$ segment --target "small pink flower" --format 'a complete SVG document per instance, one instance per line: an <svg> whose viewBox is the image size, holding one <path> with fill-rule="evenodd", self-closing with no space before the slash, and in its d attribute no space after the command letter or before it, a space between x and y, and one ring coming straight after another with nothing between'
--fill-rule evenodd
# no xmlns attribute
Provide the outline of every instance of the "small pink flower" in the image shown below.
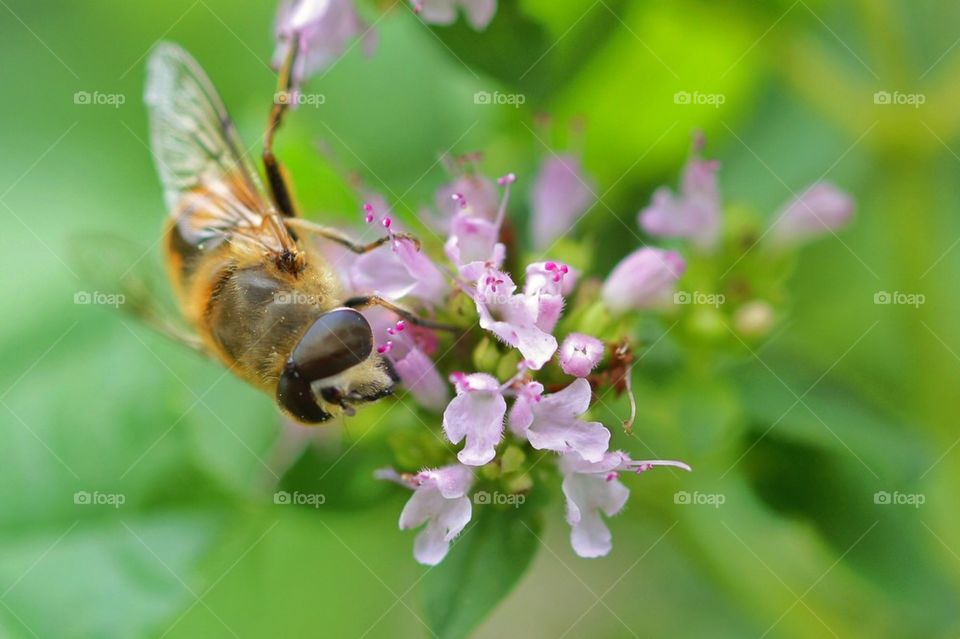
<svg viewBox="0 0 960 639"><path fill-rule="evenodd" d="M370 323L374 335L376 350L391 361L400 378L400 382L421 406L437 412L443 411L449 400L449 390L448 385L429 356L436 348L436 336L428 329L418 327L407 324L385 309L376 308L365 311L365 315Z"/></svg>
<svg viewBox="0 0 960 639"><path fill-rule="evenodd" d="M462 189L450 194L450 200L454 205L455 214L450 224L450 235L445 245L445 251L448 257L462 272L464 268L479 264L491 264L495 267L500 267L505 257L505 247L499 240L500 232L509 199L510 186L515 179L512 173L498 180L498 184L504 188L499 204L493 206L496 200L489 197L487 180L473 176L463 176L452 186ZM481 180L470 184L469 180Z"/></svg>
<svg viewBox="0 0 960 639"><path fill-rule="evenodd" d="M561 459L560 464L564 477L562 487L566 500L567 521L571 526L571 544L577 555L586 558L606 556L612 548L612 536L601 516L612 517L620 512L628 499L629 491L619 480L619 472L641 473L655 466L672 466L690 471L690 467L682 462L667 460L655 460L635 461L622 451L607 452L599 461L587 461L574 453L565 455Z"/></svg>
<svg viewBox="0 0 960 639"><path fill-rule="evenodd" d="M454 218L451 223L451 233L445 246L445 251L449 259L457 266L461 267L474 263L490 263L496 266L501 265L505 257L505 246L499 242L500 224L483 218L461 215Z"/></svg>
<svg viewBox="0 0 960 639"><path fill-rule="evenodd" d="M527 361L531 369L538 370L553 356L557 348L557 340L540 326L543 305L541 297L537 295L515 294L516 287L509 275L493 268L471 269L464 271L470 275L478 275L475 285L467 291L474 301L480 318L480 326L494 334L505 343L518 349ZM551 310L548 304L545 312ZM558 308L555 315L559 316Z"/></svg>
<svg viewBox="0 0 960 639"><path fill-rule="evenodd" d="M467 444L458 454L458 458L462 463L473 466L479 466L489 462L495 457L495 448L502 438L506 405L499 382L490 375L479 373L465 375L461 373L452 377L458 394L445 409L443 417L443 428L450 441L456 444L465 439Z"/></svg>
<svg viewBox="0 0 960 639"><path fill-rule="evenodd" d="M356 257L350 267L350 280L354 290L365 293L376 292L387 299L396 300L407 297L416 298L432 306L440 304L451 290L447 278L426 254L417 248L413 242L405 238L395 238L388 247L382 247Z"/></svg>
<svg viewBox="0 0 960 639"><path fill-rule="evenodd" d="M587 460L597 462L602 460L609 444L610 433L600 422L587 422L578 418L589 408L592 393L589 382L581 378L556 393L543 395L543 385L537 382L530 382L519 392L512 408L509 419L511 430L515 434L528 440L533 447L539 450L551 450L562 453L575 452Z"/></svg>
<svg viewBox="0 0 960 639"><path fill-rule="evenodd" d="M588 376L593 369L603 357L604 351L604 345L602 341L594 337L580 333L571 333L564 340L559 349L559 359L562 370L567 374L582 378Z"/></svg>
<svg viewBox="0 0 960 639"><path fill-rule="evenodd" d="M720 165L714 160L704 160L699 157L699 151L702 147L702 138L697 137L694 147L694 155L688 161L683 171L679 194L674 194L668 187L662 187L655 191L651 204L640 211L638 222L642 229L652 235L663 237L688 237L695 245L704 250L709 250L715 247L719 235L722 210L716 176Z"/></svg>
<svg viewBox="0 0 960 639"><path fill-rule="evenodd" d="M441 213L450 218L460 215L476 218L486 219L491 222L496 221L498 208L498 191L493 181L484 176L477 173L467 173L458 177L452 182L440 188L436 194L436 204Z"/></svg>
<svg viewBox="0 0 960 639"><path fill-rule="evenodd" d="M449 550L450 543L464 528L471 518L472 506L470 499L466 494L472 485L474 478L471 469L456 464L433 470L426 470L412 476L403 476L390 469L375 472L377 478L394 481L413 489L414 493L408 501L399 517L399 526L401 530L417 528L426 524L414 541L414 558L424 565L436 565L445 557Z"/></svg>
<svg viewBox="0 0 960 639"><path fill-rule="evenodd" d="M524 295L536 298L539 306L537 315L536 326L544 332L552 333L561 315L565 305L564 296L570 293L575 285L577 274L565 264L550 261L534 263L527 266L524 289Z"/></svg>
<svg viewBox="0 0 960 639"><path fill-rule="evenodd" d="M531 220L534 245L537 249L545 249L558 237L569 232L594 199L591 186L584 174L579 158L571 153L558 156L550 156L544 161L536 178L530 196Z"/></svg>
<svg viewBox="0 0 960 639"><path fill-rule="evenodd" d="M497 8L497 0L410 0L414 10L427 23L443 25L449 25L455 22L458 8L463 10L471 27L476 30L483 30L492 20Z"/></svg>
<svg viewBox="0 0 960 639"><path fill-rule="evenodd" d="M773 244L783 246L795 246L821 235L835 231L848 223L854 213L855 203L849 195L827 182L819 182L810 186L782 209L770 230L770 239Z"/></svg>
<svg viewBox="0 0 960 639"><path fill-rule="evenodd" d="M637 250L626 257L615 267L603 285L602 298L607 307L616 312L621 312L631 309L644 309L655 308L666 304L670 301L676 282L685 271L686 263L676 252L646 247Z"/></svg>
<svg viewBox="0 0 960 639"><path fill-rule="evenodd" d="M449 398L449 393L447 385L436 368L433 361L419 348L411 348L404 356L394 361L394 365L401 382L410 392L419 404L431 410L439 412L446 406Z"/></svg>
<svg viewBox="0 0 960 639"><path fill-rule="evenodd" d="M299 49L293 72L294 87L298 87L305 79L328 65L346 50L348 43L356 36L363 35L365 48L370 51L375 43L373 35L358 15L351 0L283 0L279 7L276 23L276 33L277 45L274 56L274 65L279 67L287 55L293 36L299 37Z"/></svg>

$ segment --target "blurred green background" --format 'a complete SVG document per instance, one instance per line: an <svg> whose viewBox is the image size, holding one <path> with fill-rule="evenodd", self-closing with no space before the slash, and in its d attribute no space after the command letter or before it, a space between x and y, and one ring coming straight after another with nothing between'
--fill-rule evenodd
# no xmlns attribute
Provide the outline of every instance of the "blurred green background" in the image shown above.
<svg viewBox="0 0 960 639"><path fill-rule="evenodd" d="M636 439L617 442L633 452L687 460L698 471L686 477L666 472L628 479L633 495L626 511L611 521L615 549L605 560L579 560L570 549L559 494L548 507L543 546L515 590L478 629L476 636L581 637L954 637L960 635L960 513L955 506L960 467L958 438L960 224L956 175L960 172L960 7L946 2L786 0L661 2L505 0L488 32L424 27L404 3L362 6L380 39L369 59L356 47L308 89L326 95L323 106L299 108L280 135L279 152L290 164L304 208L358 218L357 199L340 175L350 171L394 201L406 223L445 178L438 154L484 150L489 173L518 172L522 186L548 148L581 150L602 199L582 227L599 251L598 273L634 247L635 214L658 184L674 184L695 128L706 131L709 154L722 160L721 186L729 206L767 217L805 185L824 177L856 195L859 212L851 228L809 247L800 256L777 332L753 349L682 370L649 369L637 380L641 410ZM154 3L2 0L0 9L3 88L0 173L3 320L0 325L0 635L7 637L426 637L416 586L425 571L411 559L412 534L396 530L403 495L371 480L371 470L391 461L383 444L395 429L422 426L406 406L374 405L344 428L330 428L284 478L279 422L271 400L109 307L74 304L75 293L91 290L70 258L71 238L84 231L111 232L155 248L143 265L160 270L155 243L165 214L149 151L141 96L145 55L157 39L176 40L195 55L220 89L248 145L257 146L272 93L272 3L176 0ZM272 504L277 483L327 495L319 509ZM523 107L475 105L476 90L525 94ZM678 490L725 496L719 508L673 503ZM922 306L876 305L880 291L923 294ZM721 107L675 104L679 91L724 95ZM925 96L921 106L874 103L876 90ZM76 491L123 496L121 506L74 504ZM75 104L75 92L123 95L123 105ZM876 492L922 496L922 506L875 503ZM534 124L540 111L552 115L552 128Z"/></svg>

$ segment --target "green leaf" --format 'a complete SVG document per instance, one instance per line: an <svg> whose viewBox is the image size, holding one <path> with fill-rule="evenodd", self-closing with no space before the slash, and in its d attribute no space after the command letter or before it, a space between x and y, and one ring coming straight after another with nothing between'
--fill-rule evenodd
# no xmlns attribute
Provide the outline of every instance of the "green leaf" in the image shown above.
<svg viewBox="0 0 960 639"><path fill-rule="evenodd" d="M425 605L426 621L434 634L441 639L454 639L466 637L513 588L530 564L538 546L542 522L539 510L534 511L528 503L516 508L503 509L490 505L482 505L474 507L474 521L454 544L449 554L441 564L429 570L424 577L421 593Z"/></svg>

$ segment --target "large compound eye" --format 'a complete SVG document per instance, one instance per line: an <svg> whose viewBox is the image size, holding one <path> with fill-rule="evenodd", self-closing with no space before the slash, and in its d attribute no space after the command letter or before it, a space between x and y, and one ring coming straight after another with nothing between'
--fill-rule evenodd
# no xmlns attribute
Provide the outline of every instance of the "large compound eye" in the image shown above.
<svg viewBox="0 0 960 639"><path fill-rule="evenodd" d="M345 308L330 311L321 315L305 333L291 355L288 365L293 367L302 379L313 381L337 375L369 358L373 349L373 337L371 327L365 318L356 310Z"/></svg>

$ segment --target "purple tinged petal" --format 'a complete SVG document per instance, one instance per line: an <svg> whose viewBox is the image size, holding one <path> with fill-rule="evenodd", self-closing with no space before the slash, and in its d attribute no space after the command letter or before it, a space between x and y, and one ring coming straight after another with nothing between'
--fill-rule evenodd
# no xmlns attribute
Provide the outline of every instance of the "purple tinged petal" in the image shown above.
<svg viewBox="0 0 960 639"><path fill-rule="evenodd" d="M588 409L592 393L589 383L583 379L578 379L559 392L541 396L540 401L529 403L529 409L533 415L533 420L525 430L525 435L532 446L539 450L551 450L562 453L566 453L574 451L588 461L601 461L609 446L610 432L600 422L587 422L578 418Z"/></svg>
<svg viewBox="0 0 960 639"><path fill-rule="evenodd" d="M542 293L556 294L566 296L572 293L576 285L579 275L578 271L563 263L543 261L529 264L525 270L524 291L527 296Z"/></svg>
<svg viewBox="0 0 960 639"><path fill-rule="evenodd" d="M461 0L461 4L466 14L467 20L471 27L479 31L485 29L492 20L496 12L497 6L497 0Z"/></svg>
<svg viewBox="0 0 960 639"><path fill-rule="evenodd" d="M571 333L564 340L559 349L559 357L561 368L565 373L578 377L586 377L601 360L604 353L604 345L602 341L594 337L580 333Z"/></svg>
<svg viewBox="0 0 960 639"><path fill-rule="evenodd" d="M638 221L641 228L649 234L661 237L688 237L695 245L704 250L713 249L719 237L722 209L717 179L719 164L714 160L703 160L696 152L684 166L679 193L675 194L667 187L658 188L654 193L651 204L640 211Z"/></svg>
<svg viewBox="0 0 960 639"><path fill-rule="evenodd" d="M385 247L365 253L353 259L349 264L351 288L356 291L365 292L375 292L391 300L396 300L410 296L432 305L441 303L449 291L447 279L435 264L409 240L401 238L391 242L390 248Z"/></svg>
<svg viewBox="0 0 960 639"><path fill-rule="evenodd" d="M466 494L473 482L473 474L468 468L458 465L451 465L439 469L424 471L413 477L414 492L401 513L399 523L400 529L412 529L427 524L417 536L414 545L414 557L418 562L429 565L435 565L443 559L449 550L450 541L458 535L470 520L473 506ZM397 474L380 471L379 477L396 481Z"/></svg>
<svg viewBox="0 0 960 639"><path fill-rule="evenodd" d="M450 441L455 444L465 439L467 444L458 454L458 459L464 464L475 466L486 464L495 457L495 448L502 437L506 403L497 381L487 374L474 374L462 378L457 384L457 396L449 404L443 414L443 428Z"/></svg>
<svg viewBox="0 0 960 639"><path fill-rule="evenodd" d="M533 423L534 418L533 405L540 401L544 388L539 382L528 382L519 389L509 415L509 423L511 431L519 437L526 439L528 427Z"/></svg>
<svg viewBox="0 0 960 639"><path fill-rule="evenodd" d="M558 237L569 231L590 204L592 199L592 190L582 168L579 158L571 153L558 156L551 156L545 160L535 180L530 197L532 231L535 247L539 249L546 248Z"/></svg>
<svg viewBox="0 0 960 639"><path fill-rule="evenodd" d="M689 471L690 467L682 462L670 460L633 460L624 451L612 451L606 453L596 460L588 460L574 452L564 454L559 462L564 478L562 486L567 506L567 519L571 527L571 543L576 553L583 557L597 557L607 555L612 547L611 535L600 514L611 517L622 511L630 492L618 479L618 472L642 473L655 466L673 466Z"/></svg>
<svg viewBox="0 0 960 639"><path fill-rule="evenodd" d="M458 7L464 10L468 23L476 30L483 30L492 19L496 11L497 5L496 0L410 0L415 10L425 22L433 24L446 25L452 24L455 20Z"/></svg>
<svg viewBox="0 0 960 639"><path fill-rule="evenodd" d="M812 185L783 208L771 228L770 239L773 244L783 246L794 246L836 230L846 225L854 214L855 204L851 196L827 182L819 182Z"/></svg>
<svg viewBox="0 0 960 639"><path fill-rule="evenodd" d="M449 401L449 393L447 385L431 359L418 348L411 348L406 355L393 363L403 385L408 389L420 405L434 411L442 411Z"/></svg>
<svg viewBox="0 0 960 639"><path fill-rule="evenodd" d="M286 57L292 37L298 34L300 48L294 68L294 86L299 86L305 79L328 65L346 50L348 43L366 29L366 25L358 16L351 0L294 0L281 3L277 16L276 29L277 45L274 56L274 66L279 66ZM371 40L364 43L369 48Z"/></svg>
<svg viewBox="0 0 960 639"><path fill-rule="evenodd" d="M466 174L457 178L449 184L440 188L437 192L435 197L437 208L450 219L460 216L483 219L493 223L497 220L498 201L499 197L496 185L486 177L476 174ZM452 197L456 194L462 196L465 206Z"/></svg>
<svg viewBox="0 0 960 639"><path fill-rule="evenodd" d="M472 274L480 273L474 290L470 293L474 300L479 316L479 322L482 328L491 332L505 343L518 349L533 370L538 370L553 356L557 347L556 339L538 326L541 304L540 296L533 296L514 294L516 286L507 274L495 269L487 268L482 271L476 271L471 264L470 270Z"/></svg>
<svg viewBox="0 0 960 639"><path fill-rule="evenodd" d="M445 246L445 251L449 259L459 267L475 262L492 262L497 265L502 262L504 252L503 245L499 243L499 225L483 218L458 215L451 224L451 234Z"/></svg>
<svg viewBox="0 0 960 639"><path fill-rule="evenodd" d="M567 519L571 527L571 543L574 550L580 557L593 558L607 555L612 547L612 538L609 530L601 517L601 513L609 517L621 512L629 496L629 490L616 479L607 481L602 475L570 474L564 478L562 487L566 500Z"/></svg>
<svg viewBox="0 0 960 639"><path fill-rule="evenodd" d="M603 285L602 298L609 309L615 312L622 312L632 309L645 309L656 308L669 303L676 282L686 269L685 261L676 252L646 247L637 250L626 257L615 267Z"/></svg>

